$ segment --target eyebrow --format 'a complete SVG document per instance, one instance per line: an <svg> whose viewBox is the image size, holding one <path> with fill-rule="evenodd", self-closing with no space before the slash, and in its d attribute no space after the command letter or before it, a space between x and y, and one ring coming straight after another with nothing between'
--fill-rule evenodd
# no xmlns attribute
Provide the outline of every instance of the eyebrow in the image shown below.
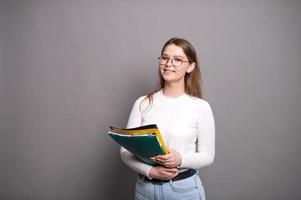
<svg viewBox="0 0 301 200"><path fill-rule="evenodd" d="M182 58L186 58L184 56L178 55L174 55L173 57ZM170 56L164 53L161 55L165 56L169 56L168 57Z"/></svg>

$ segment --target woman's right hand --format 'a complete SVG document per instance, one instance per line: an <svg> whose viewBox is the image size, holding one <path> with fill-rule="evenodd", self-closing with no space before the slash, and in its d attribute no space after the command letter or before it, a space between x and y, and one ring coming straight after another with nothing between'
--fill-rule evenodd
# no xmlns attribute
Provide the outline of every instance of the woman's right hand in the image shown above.
<svg viewBox="0 0 301 200"><path fill-rule="evenodd" d="M167 168L160 166L154 166L156 167L152 167L149 173L149 177L152 178L163 180L169 180L173 178L178 175L179 172L177 168Z"/></svg>

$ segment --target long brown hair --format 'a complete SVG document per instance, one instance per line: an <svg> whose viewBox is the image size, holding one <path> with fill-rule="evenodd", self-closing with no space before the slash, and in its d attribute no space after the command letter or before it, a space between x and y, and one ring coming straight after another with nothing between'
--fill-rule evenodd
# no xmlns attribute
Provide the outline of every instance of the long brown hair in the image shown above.
<svg viewBox="0 0 301 200"><path fill-rule="evenodd" d="M203 95L201 85L202 79L199 64L198 58L195 50L191 43L186 40L182 38L170 38L164 45L161 51L161 56L167 46L173 44L181 48L188 59L190 63L195 63L195 67L192 72L188 73L185 74L184 82L185 86L185 93L191 96L200 97L198 98L203 98ZM160 82L160 86L154 91L148 94L147 95L143 100L140 105L140 109L146 110L151 107L153 100L153 94L165 87L164 86L165 82L161 75L159 69ZM142 102L145 102L143 101L147 101L147 106L142 106Z"/></svg>

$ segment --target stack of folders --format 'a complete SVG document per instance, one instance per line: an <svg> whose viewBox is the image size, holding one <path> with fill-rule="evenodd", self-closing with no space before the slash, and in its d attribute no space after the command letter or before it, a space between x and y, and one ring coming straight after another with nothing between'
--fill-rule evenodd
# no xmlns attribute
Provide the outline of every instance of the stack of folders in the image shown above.
<svg viewBox="0 0 301 200"><path fill-rule="evenodd" d="M155 124L147 125L129 129L123 129L112 127L109 128L111 129L108 133L111 137L111 138L138 158L144 162L151 165L156 165L156 163L152 160L150 158L157 155L163 155L168 153L168 150L164 142L159 130Z"/></svg>

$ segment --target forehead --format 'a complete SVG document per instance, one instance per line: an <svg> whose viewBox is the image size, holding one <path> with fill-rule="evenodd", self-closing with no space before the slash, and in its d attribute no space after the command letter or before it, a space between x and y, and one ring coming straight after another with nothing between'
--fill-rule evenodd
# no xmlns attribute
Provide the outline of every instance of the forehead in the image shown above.
<svg viewBox="0 0 301 200"><path fill-rule="evenodd" d="M169 44L171 45L166 46L163 52L163 54L165 54L169 56L179 56L186 57L185 53L184 53L182 48L173 44Z"/></svg>

